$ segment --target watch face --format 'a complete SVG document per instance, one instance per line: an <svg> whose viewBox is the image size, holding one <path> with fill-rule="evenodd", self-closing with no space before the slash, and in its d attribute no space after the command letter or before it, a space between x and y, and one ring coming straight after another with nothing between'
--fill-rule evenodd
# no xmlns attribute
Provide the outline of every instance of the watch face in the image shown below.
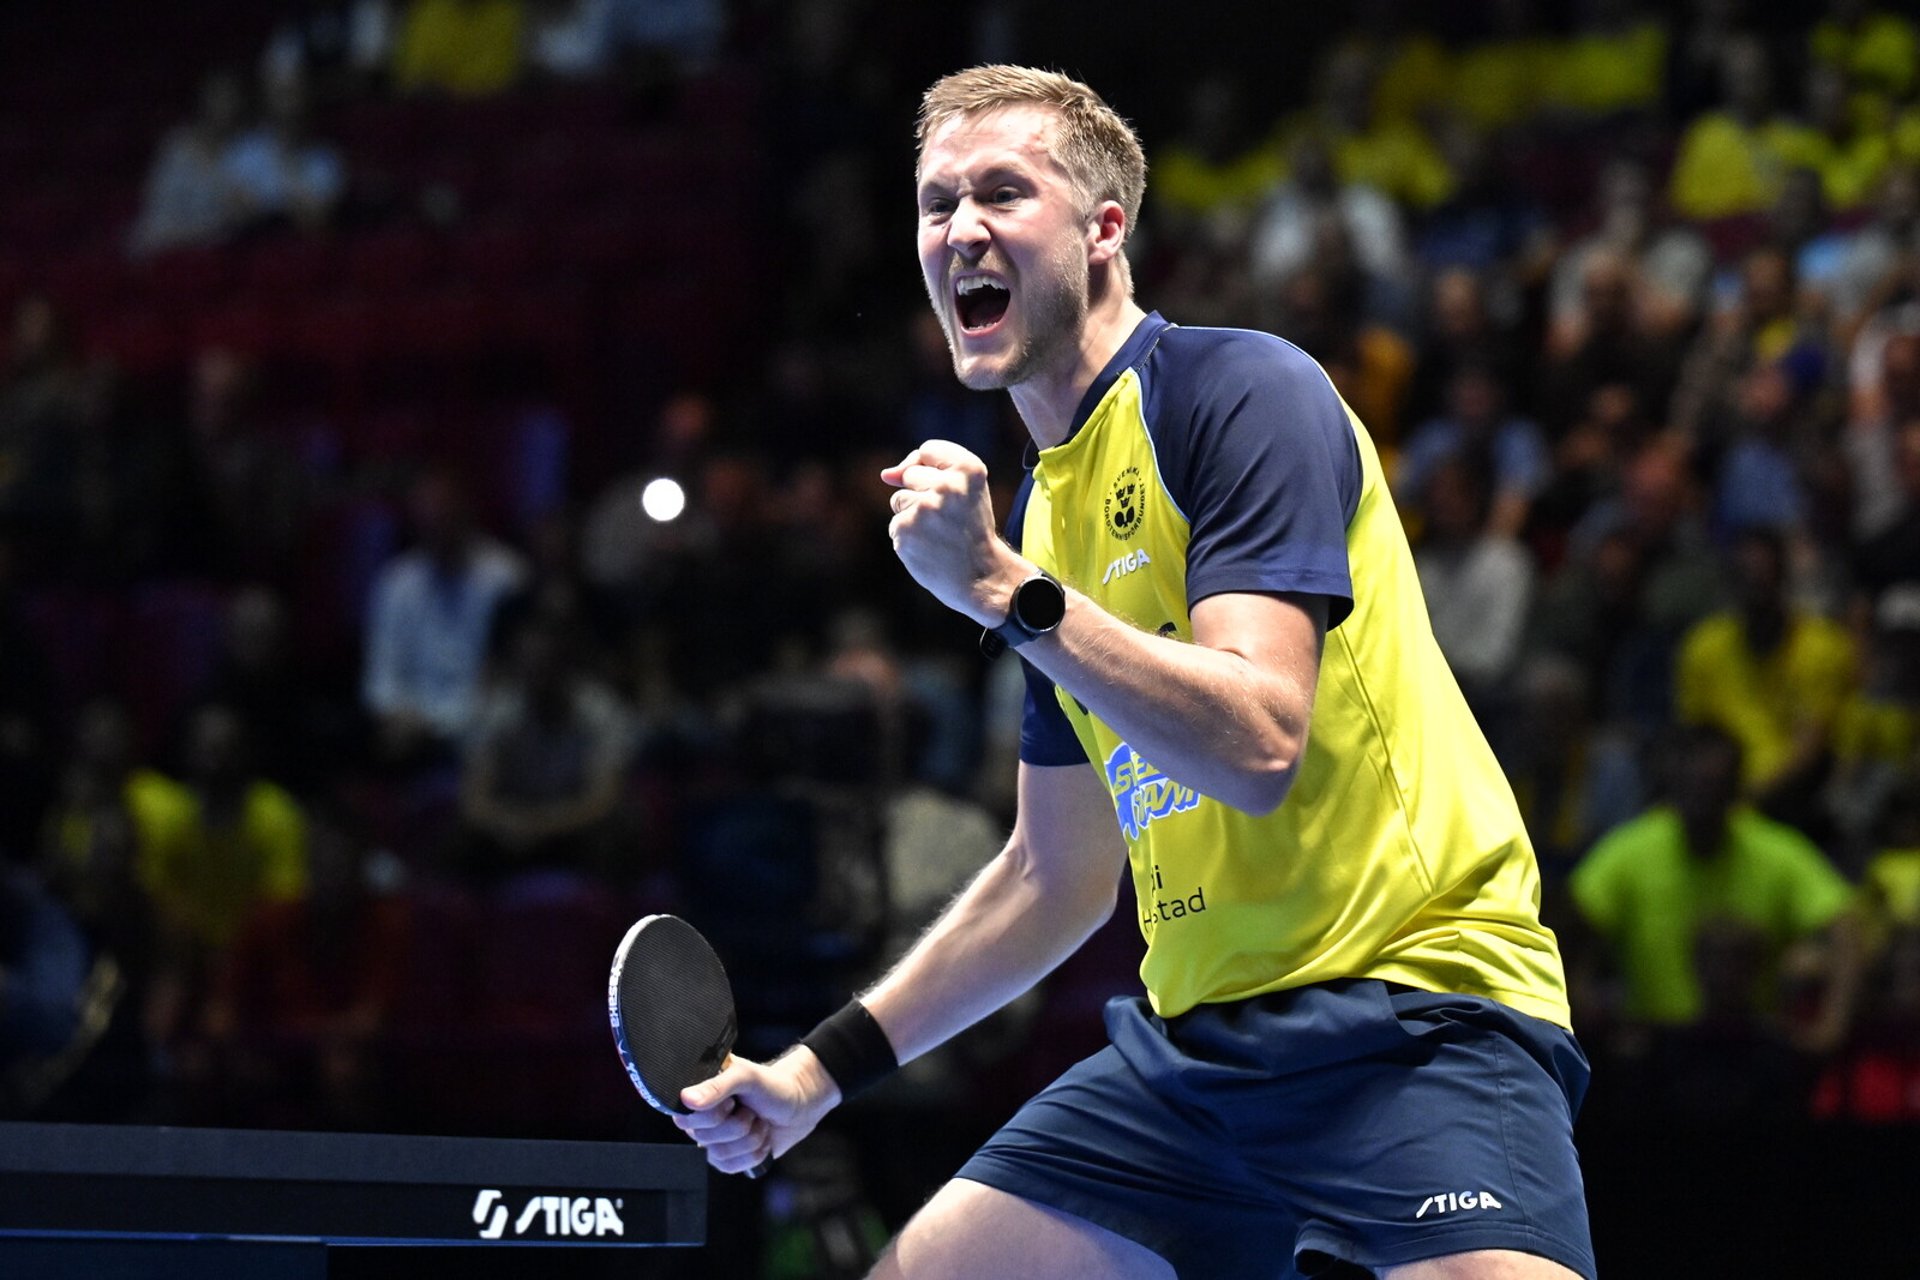
<svg viewBox="0 0 1920 1280"><path fill-rule="evenodd" d="M1019 624L1030 633L1038 634L1050 631L1059 625L1064 616L1066 601L1063 587L1051 579L1037 577L1022 583L1015 593L1013 604L1013 612Z"/></svg>

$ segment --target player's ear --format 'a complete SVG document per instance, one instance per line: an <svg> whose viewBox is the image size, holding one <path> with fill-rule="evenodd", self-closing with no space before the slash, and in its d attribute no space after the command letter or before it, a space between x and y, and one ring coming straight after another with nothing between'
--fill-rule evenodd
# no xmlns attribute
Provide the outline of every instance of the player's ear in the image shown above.
<svg viewBox="0 0 1920 1280"><path fill-rule="evenodd" d="M1099 266L1111 261L1122 252L1128 229L1128 220L1124 209L1117 201L1107 200L1096 206L1088 226L1089 265Z"/></svg>

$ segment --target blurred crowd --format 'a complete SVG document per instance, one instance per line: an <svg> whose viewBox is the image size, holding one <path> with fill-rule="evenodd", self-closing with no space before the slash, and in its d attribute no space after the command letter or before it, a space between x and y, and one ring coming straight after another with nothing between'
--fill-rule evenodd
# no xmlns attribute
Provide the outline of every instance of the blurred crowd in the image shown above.
<svg viewBox="0 0 1920 1280"><path fill-rule="evenodd" d="M1140 124L1151 162L1134 256L1142 301L1175 321L1275 331L1321 361L1380 444L1442 646L1513 782L1540 858L1598 1104L1639 1112L1911 1124L1920 1118L1920 19L1858 0L1783 10L1735 1L1426 6L1370 0L1298 45L1268 74L1227 54L1154 80L1117 34L1087 35L1074 63L1044 9L1008 0L969 5L963 35L866 0L358 0L248 8L247 60L195 68L172 99L183 118L155 129L110 253L135 272L465 235L488 210L349 123L507 116L604 98L613 145L679 147L726 168L750 195L743 233L719 254L733 275L675 262L676 244L638 229L724 220L700 187L639 189L618 268L672 277L590 313L588 337L556 349L539 324L455 353L396 330L431 356L431 372L315 374L297 326L270 342L135 346L112 307L77 322L78 272L0 259L11 305L0 391L0 1098L9 1114L603 1132L623 1103L595 992L623 923L645 909L685 911L719 940L741 987L750 1049L779 1048L911 936L996 847L1010 813L1021 682L1013 659L988 666L962 622L930 603L892 560L879 467L929 437L952 439L986 457L1004 498L1018 480L1024 437L1002 400L959 390L907 253L910 120L918 89L943 69L988 58L1069 63ZM1030 1007L983 1030L900 1085L902 1102L990 1112L1097 1036L1099 995L1128 985L1138 946L1109 929L1039 1000L1053 1009L1040 1037ZM481 1054L532 1084L503 1104L469 1079ZM690 101L746 123L721 146L687 117ZM590 187L612 162L585 144L567 155ZM483 228L473 270L519 241ZM509 228L563 250L567 234L535 219ZM635 318L613 342L591 316Z"/></svg>

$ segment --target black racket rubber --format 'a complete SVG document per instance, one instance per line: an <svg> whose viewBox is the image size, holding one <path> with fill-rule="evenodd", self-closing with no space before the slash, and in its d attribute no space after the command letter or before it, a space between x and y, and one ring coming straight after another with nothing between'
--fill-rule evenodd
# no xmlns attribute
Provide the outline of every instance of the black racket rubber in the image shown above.
<svg viewBox="0 0 1920 1280"><path fill-rule="evenodd" d="M617 949L609 979L609 1013L615 1042L629 1077L648 1104L662 1112L686 1115L690 1111L680 1100L681 1090L716 1076L725 1067L737 1037L737 1018L731 987L720 959L696 928L677 917L663 914L646 917L633 924ZM763 1176L770 1161L749 1172L752 1178Z"/></svg>
<svg viewBox="0 0 1920 1280"><path fill-rule="evenodd" d="M717 1075L724 1067L738 1033L731 986L718 956L694 927L671 914L645 917L633 925L617 950L609 985L609 1010L616 1044L631 1078L648 1103L662 1112L685 1114L689 1111L680 1101L681 1090Z"/></svg>

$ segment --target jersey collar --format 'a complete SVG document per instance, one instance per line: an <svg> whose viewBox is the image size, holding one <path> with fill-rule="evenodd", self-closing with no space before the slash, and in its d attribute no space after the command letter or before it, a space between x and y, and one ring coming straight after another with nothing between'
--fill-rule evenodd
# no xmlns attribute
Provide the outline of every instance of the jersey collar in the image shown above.
<svg viewBox="0 0 1920 1280"><path fill-rule="evenodd" d="M1142 362L1164 331L1173 326L1156 311L1145 316L1089 386L1076 410L1070 430L1060 444L1073 440L1115 383L1126 370Z"/></svg>

